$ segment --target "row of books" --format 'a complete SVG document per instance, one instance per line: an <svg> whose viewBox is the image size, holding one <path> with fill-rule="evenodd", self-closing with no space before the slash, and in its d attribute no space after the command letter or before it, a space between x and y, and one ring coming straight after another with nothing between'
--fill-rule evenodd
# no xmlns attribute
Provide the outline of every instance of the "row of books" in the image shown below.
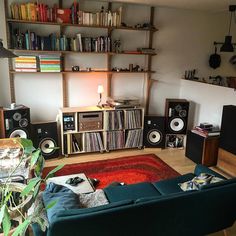
<svg viewBox="0 0 236 236"><path fill-rule="evenodd" d="M124 132L122 131L109 131L111 132L107 132L107 149L109 150L120 149L124 148L125 144Z"/></svg>
<svg viewBox="0 0 236 236"><path fill-rule="evenodd" d="M39 55L39 61L40 71L43 72L60 72L61 70L61 60L59 55Z"/></svg>
<svg viewBox="0 0 236 236"><path fill-rule="evenodd" d="M133 129L140 128L142 123L142 110L138 109L134 110L130 110L126 111L126 129Z"/></svg>
<svg viewBox="0 0 236 236"><path fill-rule="evenodd" d="M31 72L36 72L37 70L37 60L36 56L20 56L15 58L15 71L22 72L20 71Z"/></svg>
<svg viewBox="0 0 236 236"><path fill-rule="evenodd" d="M140 147L142 146L143 134L143 133L142 129L137 129L135 130L129 130L127 134L125 146L125 148L129 148Z"/></svg>
<svg viewBox="0 0 236 236"><path fill-rule="evenodd" d="M217 127L205 128L201 128L200 126L196 126L190 131L197 134L203 137L219 136L220 134L220 129Z"/></svg>
<svg viewBox="0 0 236 236"><path fill-rule="evenodd" d="M119 7L117 11L111 12L113 11L105 11L104 7L101 8L100 12L94 12L96 13L82 11L79 7L79 3L74 1L70 8L59 8L57 4L54 4L53 7L50 7L46 4L36 2L22 3L11 3L10 7L12 19L22 20L29 21L54 22L63 23L68 23L86 25L109 26L117 27L121 25L122 7Z"/></svg>
<svg viewBox="0 0 236 236"><path fill-rule="evenodd" d="M91 52L111 52L112 50L111 42L111 38L106 36L102 36L94 38L90 37L82 37L81 34L76 34L76 36L71 38L64 35L60 36L54 33L47 36L40 36L35 33L28 30L24 33L19 30L21 29L14 29L11 35L12 43L12 48L16 49L35 50L61 51L68 51Z"/></svg>
<svg viewBox="0 0 236 236"><path fill-rule="evenodd" d="M87 12L80 10L78 12L78 24L85 25L99 26L103 26L107 27L109 26L113 27L117 27L121 26L122 11L122 7L119 7L117 11L113 12L109 11L104 11L104 8L102 8L100 12L93 13L91 12Z"/></svg>
<svg viewBox="0 0 236 236"><path fill-rule="evenodd" d="M51 22L55 22L57 17L57 10L58 8L56 4L51 8L47 5L42 3L32 2L28 2L30 3L12 3L10 6L11 13L12 19L22 20L29 21L34 21Z"/></svg>
<svg viewBox="0 0 236 236"><path fill-rule="evenodd" d="M105 113L105 126L105 130L120 130L124 128L124 112L121 110L117 111L109 111Z"/></svg>

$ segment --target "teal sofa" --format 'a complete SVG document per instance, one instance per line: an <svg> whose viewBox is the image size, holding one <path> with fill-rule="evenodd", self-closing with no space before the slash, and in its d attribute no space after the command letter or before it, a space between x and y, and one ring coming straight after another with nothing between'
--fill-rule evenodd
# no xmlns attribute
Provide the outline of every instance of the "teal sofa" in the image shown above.
<svg viewBox="0 0 236 236"><path fill-rule="evenodd" d="M184 192L180 188L177 184L190 180L195 176L201 173L208 173L223 178L221 175L202 165L197 165L194 172L171 179L150 183L146 182L130 185L118 186L105 188L104 191L110 203L107 205L91 208L81 209L68 209L56 211L53 216L49 219L50 225L46 233L40 232L38 225L33 225L34 236L46 235L51 236L140 236L201 236L224 229L233 225L236 219L236 178L204 186L201 190Z"/></svg>

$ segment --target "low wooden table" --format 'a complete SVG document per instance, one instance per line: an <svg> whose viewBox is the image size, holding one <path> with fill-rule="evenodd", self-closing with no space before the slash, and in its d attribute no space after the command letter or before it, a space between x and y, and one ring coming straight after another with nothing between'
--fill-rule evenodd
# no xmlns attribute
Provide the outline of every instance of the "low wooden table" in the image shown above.
<svg viewBox="0 0 236 236"><path fill-rule="evenodd" d="M47 184L51 182L56 183L54 184L62 185L70 189L75 193L77 194L80 193L89 193L94 192L94 188L90 181L83 172L78 174L69 175L54 177L50 178L47 180ZM73 178L75 177L79 177L83 179L84 179L84 181L80 183L79 182L77 186L72 186L68 184L66 184L66 182L69 178Z"/></svg>

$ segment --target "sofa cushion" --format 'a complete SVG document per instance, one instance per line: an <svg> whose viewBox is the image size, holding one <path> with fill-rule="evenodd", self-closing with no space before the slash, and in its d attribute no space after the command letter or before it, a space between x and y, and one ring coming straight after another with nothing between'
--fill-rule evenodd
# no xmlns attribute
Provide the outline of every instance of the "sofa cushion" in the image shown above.
<svg viewBox="0 0 236 236"><path fill-rule="evenodd" d="M200 188L201 190L208 189L212 188L219 187L229 184L234 183L236 183L236 178L231 178L233 179L229 179L218 182L205 185L201 186Z"/></svg>
<svg viewBox="0 0 236 236"><path fill-rule="evenodd" d="M47 205L54 201L56 201L55 205L48 209L47 210L47 215L49 223L51 222L53 217L55 216L58 211L62 210L78 208L79 206L79 201L78 197L74 192L67 188L63 186L57 185L53 183L50 183L46 188L44 192L43 193L43 198L44 204L47 208Z"/></svg>
<svg viewBox="0 0 236 236"><path fill-rule="evenodd" d="M195 175L197 176L201 174L202 173L206 173L214 176L217 177L224 179L226 179L226 178L218 173L203 165L199 164L197 165L196 166L194 172Z"/></svg>
<svg viewBox="0 0 236 236"><path fill-rule="evenodd" d="M110 202L114 202L121 201L127 199L133 199L134 201L138 199L138 198L155 196L159 196L161 195L158 191L152 184L147 182L142 182L144 183L133 184L120 186L110 187L105 188L104 191L109 201Z"/></svg>
<svg viewBox="0 0 236 236"><path fill-rule="evenodd" d="M182 192L182 190L178 184L181 183L191 180L195 177L195 175L191 173L189 173L178 177L165 180L160 181L153 183L153 184L158 191L163 195L175 193L180 192Z"/></svg>
<svg viewBox="0 0 236 236"><path fill-rule="evenodd" d="M61 217L72 216L76 215L87 214L95 212L99 212L105 210L109 210L122 207L125 206L130 205L134 203L134 201L130 199L126 199L121 201L115 202L108 204L95 207L88 208L72 209L65 210L61 210L57 212L57 217Z"/></svg>

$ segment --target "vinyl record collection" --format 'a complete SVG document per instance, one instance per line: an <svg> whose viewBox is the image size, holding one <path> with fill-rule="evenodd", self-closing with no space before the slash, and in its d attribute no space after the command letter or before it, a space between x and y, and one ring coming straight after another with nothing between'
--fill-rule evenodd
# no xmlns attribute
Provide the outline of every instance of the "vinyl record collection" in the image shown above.
<svg viewBox="0 0 236 236"><path fill-rule="evenodd" d="M110 131L112 132L107 132L107 149L110 150L120 149L124 148L125 142L124 132L122 131Z"/></svg>
<svg viewBox="0 0 236 236"><path fill-rule="evenodd" d="M140 109L135 109L137 110L127 110L126 113L126 129L133 129L140 128L142 124L141 117L142 117L142 113Z"/></svg>
<svg viewBox="0 0 236 236"><path fill-rule="evenodd" d="M101 134L97 132L92 133L88 132L90 133L84 133L84 134L83 151L88 152L104 151L104 147L102 139Z"/></svg>
<svg viewBox="0 0 236 236"><path fill-rule="evenodd" d="M109 111L105 113L105 130L120 130L124 128L124 112L121 110L117 110L119 111Z"/></svg>
<svg viewBox="0 0 236 236"><path fill-rule="evenodd" d="M143 132L142 129L137 129L135 130L129 130L127 133L126 141L125 146L126 148L141 147L142 145L143 136Z"/></svg>

